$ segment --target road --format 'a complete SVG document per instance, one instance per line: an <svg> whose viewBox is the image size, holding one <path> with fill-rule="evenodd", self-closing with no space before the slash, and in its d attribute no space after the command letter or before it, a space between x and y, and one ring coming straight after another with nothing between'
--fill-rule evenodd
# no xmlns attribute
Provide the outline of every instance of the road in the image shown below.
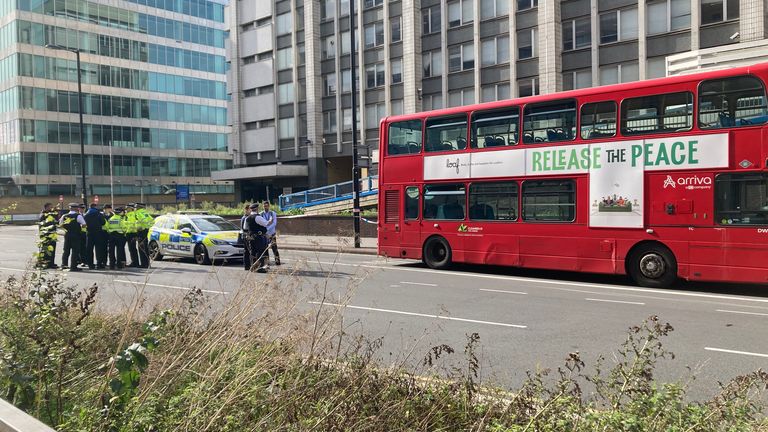
<svg viewBox="0 0 768 432"><path fill-rule="evenodd" d="M717 381L725 382L738 375L768 367L768 286L684 283L673 289L649 289L632 286L625 278L475 266L437 272L412 261L390 261L374 256L301 251L282 251L285 264L277 281L300 281L294 293L308 311L319 307L342 309L347 333L383 340L377 356L383 361L403 361L416 367L431 347L444 343L456 349L451 361L460 366L467 334L479 333L482 380L513 387L521 383L527 370L559 367L568 353L579 350L589 369L601 353L609 359L624 339L627 328L654 314L676 328L664 345L676 355L674 360L661 360L657 376L666 381L688 377L692 368L698 377L691 385L691 398L710 398L717 390ZM155 262L151 271L130 269L118 272L88 271L67 275L68 280L85 286L95 282L100 285L102 302L116 308L125 307L143 284L145 296L179 297L196 286L212 297L226 298L254 278L265 276L245 273L239 263L205 268L186 261ZM34 250L35 227L0 227L0 277L4 278L27 269ZM317 292L322 286L328 289L322 307Z"/></svg>

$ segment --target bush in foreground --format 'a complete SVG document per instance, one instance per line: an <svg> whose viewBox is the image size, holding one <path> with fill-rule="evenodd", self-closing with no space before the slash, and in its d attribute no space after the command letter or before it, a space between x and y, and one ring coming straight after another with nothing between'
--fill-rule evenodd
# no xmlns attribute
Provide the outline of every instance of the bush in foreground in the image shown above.
<svg viewBox="0 0 768 432"><path fill-rule="evenodd" d="M447 345L434 346L425 356L420 374L409 373L403 365L380 365L373 360L378 344L351 340L337 329L338 314L301 314L292 302L281 302L290 288L273 280L254 288L242 289L230 303L217 308L198 290L169 308L144 311L141 291L133 308L118 314L96 312L98 289L95 285L83 292L68 286L59 277L33 273L3 282L0 294L0 387L6 399L62 431L435 431L740 431L767 430L762 395L768 384L768 374L760 371L734 379L711 401L699 402L686 401L686 387L680 383L659 383L653 378L656 362L672 357L661 342L673 329L654 316L629 330L611 365L602 359L589 374L577 352L568 355L564 365L556 370L530 373L522 387L511 392L478 384L478 334L468 335L463 352L463 371L437 378L433 366L443 357L460 355ZM585 381L595 390L589 395L581 390Z"/></svg>

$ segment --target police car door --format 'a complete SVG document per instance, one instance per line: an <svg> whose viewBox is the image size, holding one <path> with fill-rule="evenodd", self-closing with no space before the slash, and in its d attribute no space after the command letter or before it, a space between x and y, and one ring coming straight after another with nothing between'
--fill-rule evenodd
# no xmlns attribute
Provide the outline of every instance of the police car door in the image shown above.
<svg viewBox="0 0 768 432"><path fill-rule="evenodd" d="M164 255L177 255L176 249L172 247L172 241L171 237L174 233L175 226L176 222L174 216L165 216L160 224L156 223L156 227L153 228L153 231L157 231L157 241L160 248L160 253Z"/></svg>
<svg viewBox="0 0 768 432"><path fill-rule="evenodd" d="M194 257L195 236L199 232L188 217L182 216L177 219L176 228L172 237L175 242L176 255L187 257Z"/></svg>

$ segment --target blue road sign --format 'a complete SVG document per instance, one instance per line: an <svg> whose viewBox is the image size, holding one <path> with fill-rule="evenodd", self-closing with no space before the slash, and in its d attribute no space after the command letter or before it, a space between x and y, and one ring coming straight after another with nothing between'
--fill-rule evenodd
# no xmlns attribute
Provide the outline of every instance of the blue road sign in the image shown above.
<svg viewBox="0 0 768 432"><path fill-rule="evenodd" d="M176 190L176 200L179 201L185 201L189 200L190 195L189 192L189 186L184 185L186 186L177 185Z"/></svg>

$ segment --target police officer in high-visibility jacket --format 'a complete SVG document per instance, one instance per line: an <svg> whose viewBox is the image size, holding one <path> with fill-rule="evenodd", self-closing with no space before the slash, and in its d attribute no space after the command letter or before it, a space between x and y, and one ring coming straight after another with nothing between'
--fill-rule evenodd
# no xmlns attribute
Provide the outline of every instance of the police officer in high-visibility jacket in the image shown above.
<svg viewBox="0 0 768 432"><path fill-rule="evenodd" d="M154 225L154 218L146 211L144 203L136 203L136 209L134 212L137 229L137 233L136 237L137 241L139 263L139 267L144 268L148 268L150 264L150 260L148 248L148 237L149 229Z"/></svg>
<svg viewBox="0 0 768 432"><path fill-rule="evenodd" d="M125 252L125 242L126 244L125 231L126 227L125 220L125 212L123 207L115 207L115 212L107 219L107 223L105 229L109 236L108 250L109 268L113 270L117 268L122 270L125 266L126 257Z"/></svg>
<svg viewBox="0 0 768 432"><path fill-rule="evenodd" d="M59 224L65 231L64 244L64 249L62 259L62 268L67 268L68 261L70 261L69 267L70 271L81 271L77 267L80 256L80 246L82 242L83 231L86 223L82 215L78 212L79 206L78 202L69 204L70 211L61 217Z"/></svg>
<svg viewBox="0 0 768 432"><path fill-rule="evenodd" d="M135 212L136 207L135 203L129 203L126 208L125 221L124 220L125 233L130 259L128 266L137 268L140 267L137 246L138 224Z"/></svg>
<svg viewBox="0 0 768 432"><path fill-rule="evenodd" d="M56 219L58 212L53 207L51 203L45 203L44 207L39 216L38 224L39 228L38 250L37 259L37 269L54 269L59 267L54 263L57 238L57 223Z"/></svg>

